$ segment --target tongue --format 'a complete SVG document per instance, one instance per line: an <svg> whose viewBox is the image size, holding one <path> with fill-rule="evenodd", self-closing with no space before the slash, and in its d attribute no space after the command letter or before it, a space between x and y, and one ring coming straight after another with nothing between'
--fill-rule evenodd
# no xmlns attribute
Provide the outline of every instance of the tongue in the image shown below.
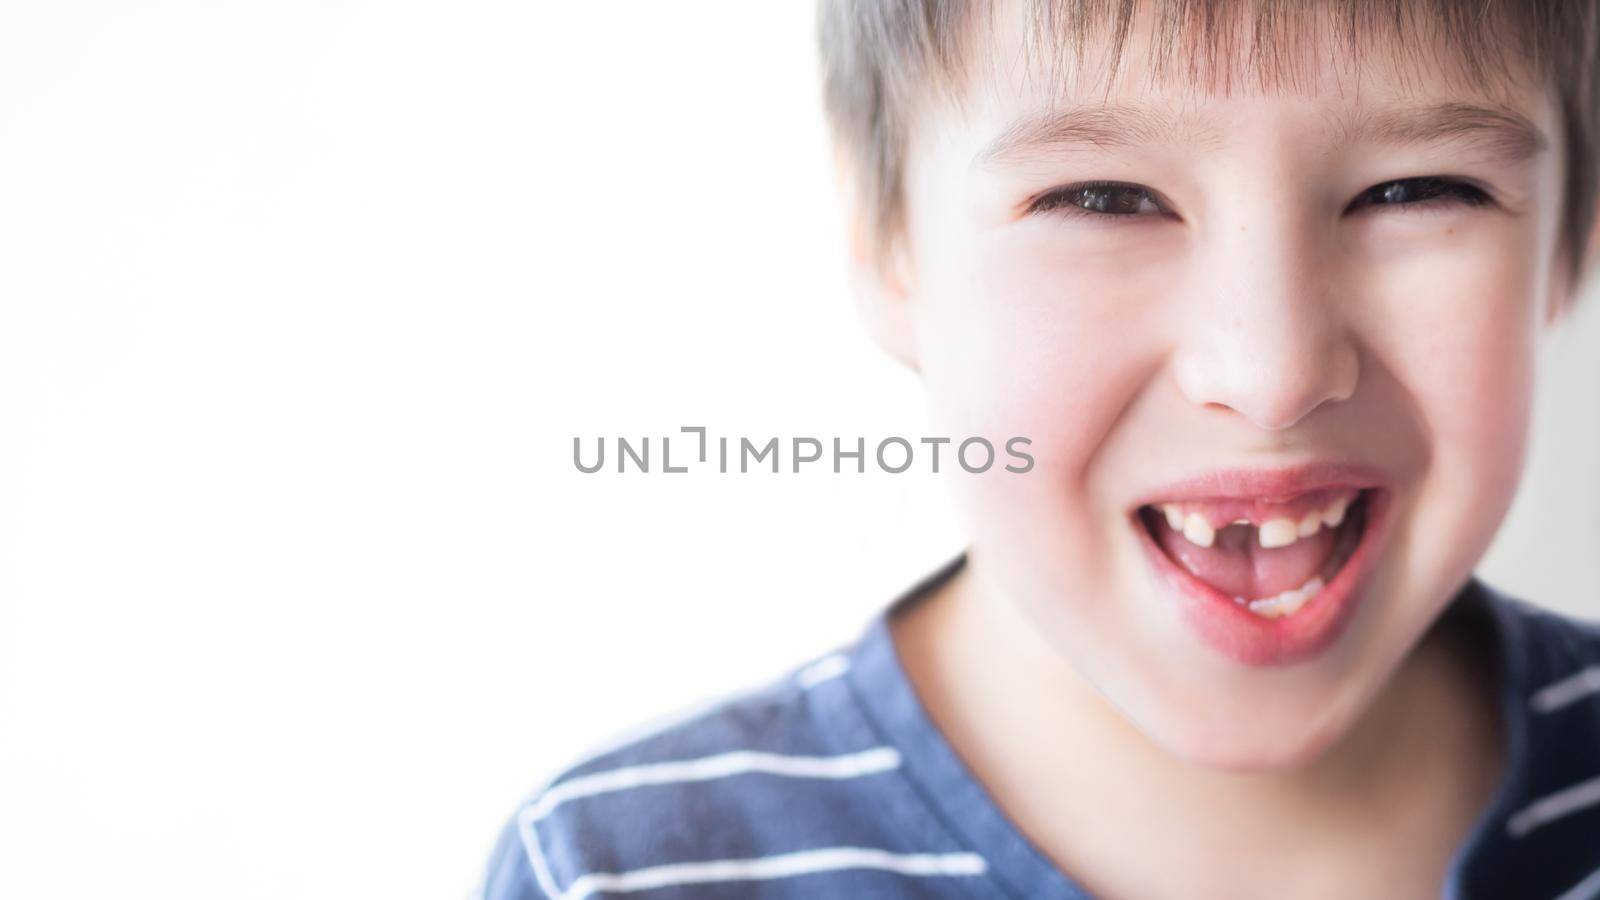
<svg viewBox="0 0 1600 900"><path fill-rule="evenodd" d="M1158 518L1153 524L1156 537L1169 556L1193 575L1225 595L1249 600L1273 597L1285 591L1299 588L1316 575L1332 554L1340 529L1322 528L1316 535L1298 540L1287 547L1264 549L1259 546L1256 529L1248 526L1231 526L1218 530L1212 547L1204 548L1191 543Z"/></svg>

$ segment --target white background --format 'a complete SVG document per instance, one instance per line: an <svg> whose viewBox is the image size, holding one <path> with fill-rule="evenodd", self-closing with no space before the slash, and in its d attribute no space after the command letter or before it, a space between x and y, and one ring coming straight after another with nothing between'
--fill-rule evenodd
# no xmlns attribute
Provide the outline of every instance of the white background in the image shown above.
<svg viewBox="0 0 1600 900"><path fill-rule="evenodd" d="M8 897L460 897L471 888L503 818L552 769L618 730L777 673L848 638L889 598L961 546L936 476L579 475L571 463L572 437L660 435L703 424L715 435L923 435L918 385L867 343L848 303L815 79L810 3L593 4L342 2L49 2L0 7L0 895ZM1498 585L1573 612L1600 613L1600 297L1552 340L1527 489L1483 572Z"/></svg>

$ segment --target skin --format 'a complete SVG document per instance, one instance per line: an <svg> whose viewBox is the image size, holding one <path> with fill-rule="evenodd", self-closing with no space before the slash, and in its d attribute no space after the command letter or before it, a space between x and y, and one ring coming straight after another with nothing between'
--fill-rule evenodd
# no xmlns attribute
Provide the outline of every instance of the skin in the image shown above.
<svg viewBox="0 0 1600 900"><path fill-rule="evenodd" d="M969 539L969 568L890 626L903 661L930 714L1012 820L1067 873L1102 897L1313 896L1437 896L1449 860L1497 786L1503 756L1483 647L1431 626L1493 538L1521 477L1540 332L1572 294L1557 236L1563 169L1554 96L1537 86L1507 85L1493 96L1476 93L1441 69L1322 65L1300 92L1236 89L1228 95L1157 82L1146 68L1142 21L1107 97L1192 115L1192 127L1168 140L980 158L996 136L1050 104L1088 97L1088 89L1021 64L1021 14L997 16L990 65L976 67L959 105L933 99L919 109L907 159L905 228L885 262L856 247L861 311L882 346L921 373L934 434L1031 437L1032 472L950 476ZM1282 466L1324 460L1374 464L1391 477L1394 522L1350 624L1321 654L1289 666L1247 666L1217 653L1187 628L1128 525L1137 500L1158 485L1222 468ZM1352 142L1338 123L1411 103L1468 100L1513 108L1551 139L1548 151L1514 162L1470 141ZM1151 192L1135 216L1110 221L1028 209L1030 197L1088 180L1118 181ZM1350 206L1371 187L1426 175L1462 179L1492 201ZM1362 891L1358 872L1382 874Z"/></svg>

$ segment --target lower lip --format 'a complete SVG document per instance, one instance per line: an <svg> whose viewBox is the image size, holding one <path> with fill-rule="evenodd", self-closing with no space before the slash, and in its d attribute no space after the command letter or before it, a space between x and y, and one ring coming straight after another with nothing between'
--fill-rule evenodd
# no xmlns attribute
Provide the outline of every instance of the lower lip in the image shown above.
<svg viewBox="0 0 1600 900"><path fill-rule="evenodd" d="M1231 659L1248 666L1283 666L1309 659L1333 643L1361 603L1365 578L1376 561L1378 550L1388 526L1389 491L1381 489L1366 491L1364 531L1353 553L1328 584L1294 613L1272 620L1258 615L1201 581L1172 561L1157 543L1137 514L1132 523L1158 572L1176 589L1181 616L1206 644Z"/></svg>

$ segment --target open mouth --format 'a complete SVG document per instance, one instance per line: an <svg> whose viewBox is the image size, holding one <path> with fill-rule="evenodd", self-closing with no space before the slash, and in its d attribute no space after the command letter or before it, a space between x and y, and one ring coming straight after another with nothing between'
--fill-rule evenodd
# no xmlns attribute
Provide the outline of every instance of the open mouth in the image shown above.
<svg viewBox="0 0 1600 900"><path fill-rule="evenodd" d="M1292 617L1336 581L1363 542L1377 488L1336 487L1309 491L1285 500L1230 499L1198 500L1146 504L1138 509L1138 518L1167 561L1203 586L1263 619Z"/></svg>

